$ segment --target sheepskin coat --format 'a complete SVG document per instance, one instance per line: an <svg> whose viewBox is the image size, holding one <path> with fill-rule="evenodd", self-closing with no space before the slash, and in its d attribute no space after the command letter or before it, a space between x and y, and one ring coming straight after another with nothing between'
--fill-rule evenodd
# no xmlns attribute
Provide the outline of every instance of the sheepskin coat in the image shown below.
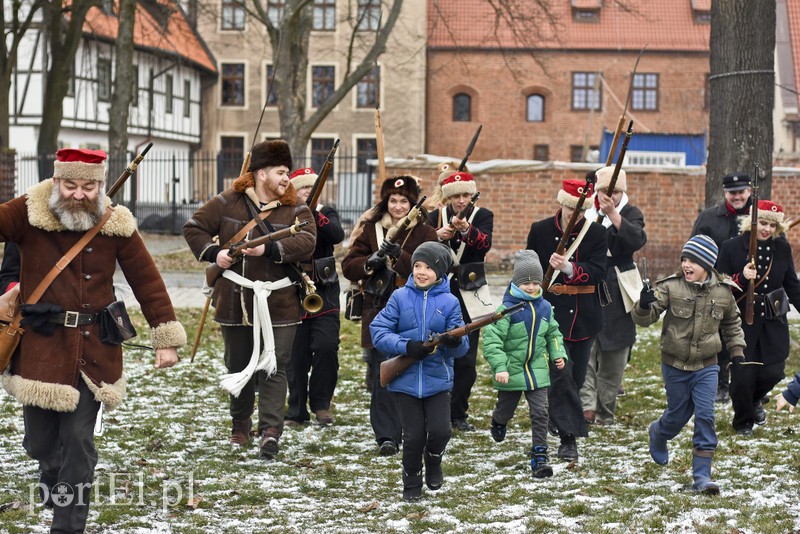
<svg viewBox="0 0 800 534"><path fill-rule="evenodd" d="M136 228L135 219L128 209L119 205L100 231L52 283L38 302L57 304L69 312L96 313L115 300L113 277L118 262L152 330L153 348L179 347L186 343L184 327L177 321L165 285ZM123 371L121 346L101 343L99 323L74 328L57 326L53 335L46 337L29 328L22 337L21 348L2 377L4 388L23 404L64 412L74 411L79 399L78 380L83 379L98 400L111 409L124 400L126 383ZM27 194L0 205L0 241L12 241L19 245L22 259L20 281L23 302L27 301L40 282L61 257L85 234L67 230L50 210L48 202L54 182L48 179L30 188Z"/></svg>

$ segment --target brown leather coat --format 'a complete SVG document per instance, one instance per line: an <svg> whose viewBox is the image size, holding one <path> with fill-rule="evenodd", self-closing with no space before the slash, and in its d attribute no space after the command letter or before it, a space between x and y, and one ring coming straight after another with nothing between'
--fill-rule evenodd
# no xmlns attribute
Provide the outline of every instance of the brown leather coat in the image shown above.
<svg viewBox="0 0 800 534"><path fill-rule="evenodd" d="M39 302L57 304L69 311L96 313L115 300L113 278L118 262L133 291L151 328L154 348L177 347L185 344L186 334L176 317L163 281L135 226L135 219L125 207L116 207L112 216L92 240L51 284ZM2 378L4 387L23 404L59 411L73 411L77 405L79 376L83 377L97 399L112 408L124 399L126 382L123 375L121 346L101 343L99 323L74 328L58 326L52 336L41 335L29 328L22 338L21 349ZM54 183L49 180L33 186L26 195L0 205L0 241L13 241L19 245L21 253L21 284L23 301L27 300L39 283L62 256L79 240L83 232L68 231L49 210L48 200Z"/></svg>

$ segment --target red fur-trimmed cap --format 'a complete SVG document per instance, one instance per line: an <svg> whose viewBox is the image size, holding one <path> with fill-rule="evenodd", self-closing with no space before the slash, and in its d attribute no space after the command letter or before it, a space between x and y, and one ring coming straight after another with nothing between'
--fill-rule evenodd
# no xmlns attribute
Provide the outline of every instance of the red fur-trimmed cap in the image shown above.
<svg viewBox="0 0 800 534"><path fill-rule="evenodd" d="M464 193L475 194L477 190L475 180L473 175L465 172L455 172L446 177L443 181L441 186L442 194L442 198L446 199L454 195L458 195Z"/></svg>
<svg viewBox="0 0 800 534"><path fill-rule="evenodd" d="M59 149L56 153L56 160L54 163L54 178L76 180L105 181L105 165L104 163L107 158L106 152L99 150L65 148Z"/></svg>
<svg viewBox="0 0 800 534"><path fill-rule="evenodd" d="M571 208L575 208L586 184L586 180L571 179L562 181L562 188L557 195L557 202L563 206ZM586 198L590 197L593 193L593 185L590 182L589 189L586 193Z"/></svg>
<svg viewBox="0 0 800 534"><path fill-rule="evenodd" d="M293 171L290 175L291 182L295 189L298 190L305 187L310 187L314 184L318 177L318 176L312 168L303 168Z"/></svg>

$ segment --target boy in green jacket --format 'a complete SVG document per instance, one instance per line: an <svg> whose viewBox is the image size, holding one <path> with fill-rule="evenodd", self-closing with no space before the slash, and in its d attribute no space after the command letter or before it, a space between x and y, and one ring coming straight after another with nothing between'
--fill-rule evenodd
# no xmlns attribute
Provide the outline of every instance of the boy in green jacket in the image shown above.
<svg viewBox="0 0 800 534"><path fill-rule="evenodd" d="M540 285L543 277L542 267L537 254L532 250L521 250L516 252L512 280L504 295L503 302L498 311L522 302L527 304L520 313L510 315L497 322L486 327L484 331L484 354L495 375L493 383L498 392L498 398L491 422L491 433L494 440L499 443L505 439L507 423L513 416L523 391L529 406L532 432L532 448L530 454L530 461L533 477L542 478L553 476L552 468L548 463L547 445L548 391L550 380L548 357L560 370L564 367L567 356L558 324L552 314L552 306L543 297Z"/></svg>

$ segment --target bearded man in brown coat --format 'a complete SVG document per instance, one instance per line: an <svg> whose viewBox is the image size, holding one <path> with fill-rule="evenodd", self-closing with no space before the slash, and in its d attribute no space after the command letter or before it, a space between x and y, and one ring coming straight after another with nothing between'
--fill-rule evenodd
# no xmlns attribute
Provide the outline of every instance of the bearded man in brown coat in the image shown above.
<svg viewBox="0 0 800 534"><path fill-rule="evenodd" d="M90 491L97 458L92 431L102 402L108 410L115 407L125 398L126 382L123 372L121 346L101 341L100 314L104 308L115 301L113 278L118 262L152 330L156 368L172 367L178 360L177 348L185 344L187 334L177 321L164 284L136 228L134 216L123 206L112 207L104 192L106 153L94 150L60 149L57 154L53 179L31 186L27 194L0 205L0 240L17 242L22 256L20 279L22 301L26 303L40 282L73 245L100 221L107 209L113 212L97 234L63 270L48 287L38 303L23 309L25 331L19 350L1 379L5 390L23 404L25 435L23 445L30 456L39 462L41 473L39 491L46 505L54 508L52 532L83 532L88 517Z"/></svg>

